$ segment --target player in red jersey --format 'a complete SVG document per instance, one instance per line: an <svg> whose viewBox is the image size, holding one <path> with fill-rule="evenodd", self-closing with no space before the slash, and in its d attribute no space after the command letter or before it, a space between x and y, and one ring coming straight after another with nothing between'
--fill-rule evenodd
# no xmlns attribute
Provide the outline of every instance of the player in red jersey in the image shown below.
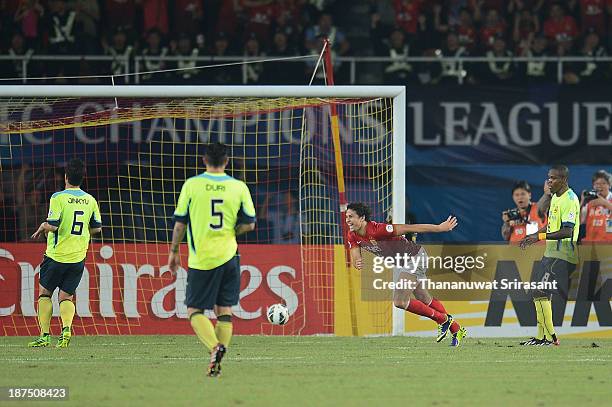
<svg viewBox="0 0 612 407"><path fill-rule="evenodd" d="M466 329L461 327L446 310L441 302L430 295L423 282L427 268L427 254L423 247L407 239L402 235L409 233L444 232L453 230L458 225L455 217L449 216L447 220L438 225L428 224L392 224L380 223L370 220L371 211L368 206L362 203L352 203L347 206L346 221L349 227L348 242L352 266L362 271L363 261L361 253L362 249L372 253L376 256L394 257L398 254L406 254L417 261L407 263L409 267L399 268L394 268L394 281L413 281L415 288L394 289L393 302L394 306L415 314L427 317L438 323L438 331L437 342L442 341L450 331L452 335L451 346L458 346L467 333ZM415 298L410 298L413 293Z"/></svg>

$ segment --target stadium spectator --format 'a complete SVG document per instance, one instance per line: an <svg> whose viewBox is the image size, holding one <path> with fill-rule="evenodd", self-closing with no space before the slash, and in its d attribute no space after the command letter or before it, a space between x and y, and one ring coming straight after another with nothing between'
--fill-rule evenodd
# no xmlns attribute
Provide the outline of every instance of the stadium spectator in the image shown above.
<svg viewBox="0 0 612 407"><path fill-rule="evenodd" d="M515 46L515 52L519 55L526 56L525 52L532 46L533 41L540 29L539 19L530 10L526 9L516 13L514 18L513 39Z"/></svg>
<svg viewBox="0 0 612 407"><path fill-rule="evenodd" d="M141 0L143 12L143 29L145 33L153 29L157 29L164 35L168 35L169 31L168 14L168 0Z"/></svg>
<svg viewBox="0 0 612 407"><path fill-rule="evenodd" d="M403 85L409 82L413 82L417 81L416 72L412 65L405 60L410 54L410 46L407 42L403 31L399 29L394 29L389 38L389 45L385 47L386 51L383 55L391 58L394 60L384 68L384 83L391 84Z"/></svg>
<svg viewBox="0 0 612 407"><path fill-rule="evenodd" d="M8 56L17 57L26 57L28 58L32 56L34 52L31 48L26 47L26 41L22 34L17 32L12 35L11 40L10 47L7 52ZM24 76L22 59L15 59L11 61L2 61L2 74L7 78L20 78ZM30 77L32 72L30 71Z"/></svg>
<svg viewBox="0 0 612 407"><path fill-rule="evenodd" d="M125 31L121 29L117 29L113 35L111 40L111 44L105 46L105 53L108 55L114 57L111 63L110 72L114 75L120 76L125 75L128 71L128 64L133 55L134 46L128 44L128 39ZM127 79L127 77L123 77L118 80L124 83Z"/></svg>
<svg viewBox="0 0 612 407"><path fill-rule="evenodd" d="M599 36L604 36L606 33L605 9L606 3L611 4L612 2L605 0L579 0L580 14L581 29L583 33L593 30L596 31Z"/></svg>
<svg viewBox="0 0 612 407"><path fill-rule="evenodd" d="M421 14L422 0L394 0L395 18L395 23L397 27L401 29L404 33L408 35L409 39L413 39L417 35L419 22L419 18Z"/></svg>
<svg viewBox="0 0 612 407"><path fill-rule="evenodd" d="M548 62L540 60L532 60L534 61L523 62L520 64L522 77L526 79L527 83L532 84L540 84L555 81L556 65L554 62ZM547 49L547 39L543 36L538 36L534 39L526 44L527 48L523 52L523 56L536 58L549 56Z"/></svg>
<svg viewBox="0 0 612 407"><path fill-rule="evenodd" d="M459 22L455 28L455 31L458 37L460 45L470 52L473 52L477 45L477 34L472 15L468 8L461 8L459 15Z"/></svg>
<svg viewBox="0 0 612 407"><path fill-rule="evenodd" d="M214 38L221 32L228 36L231 36L238 31L239 27L238 22L238 16L243 14L243 10L239 0L225 0L221 2L218 13L218 17L212 26L216 28L213 32L209 33L209 38Z"/></svg>
<svg viewBox="0 0 612 407"><path fill-rule="evenodd" d="M204 13L202 0L174 0L173 15L173 32L177 33L181 32L186 34L193 38L203 29Z"/></svg>
<svg viewBox="0 0 612 407"><path fill-rule="evenodd" d="M13 18L14 14L9 13L8 8L6 1L0 0L0 52L4 52L10 45L11 34L15 31Z"/></svg>
<svg viewBox="0 0 612 407"><path fill-rule="evenodd" d="M250 63L242 65L243 76L246 80L246 84L257 84L261 83L262 76L264 68L264 63ZM260 45L257 37L255 33L251 33L244 46L244 56L248 58L253 58L262 59L265 57L265 53L260 50Z"/></svg>
<svg viewBox="0 0 612 407"><path fill-rule="evenodd" d="M271 32L273 33L272 42L274 42L277 33L282 32L286 35L289 49L296 50L301 47L299 35L301 35L303 28L301 18L301 13L302 5L300 0L278 0L274 20L272 24Z"/></svg>
<svg viewBox="0 0 612 407"><path fill-rule="evenodd" d="M44 9L38 0L25 0L20 3L14 18L15 22L20 28L20 30L24 37L28 48L35 48L39 35L39 26L41 18L44 16Z"/></svg>
<svg viewBox="0 0 612 407"><path fill-rule="evenodd" d="M245 21L243 34L243 39L247 40L253 33L260 40L268 40L271 36L271 29L275 14L276 14L276 6L274 0L241 0L241 5L243 9Z"/></svg>
<svg viewBox="0 0 612 407"><path fill-rule="evenodd" d="M142 3L142 0L105 0L104 6L105 10L104 24L108 32L113 32L120 27L126 31L130 31L137 28L136 17Z"/></svg>
<svg viewBox="0 0 612 407"><path fill-rule="evenodd" d="M486 55L488 59L483 71L484 75L483 79L488 82L495 83L509 83L513 79L515 72L515 65L513 61L509 60L505 60L499 61L494 58L513 58L513 53L507 49L506 41L503 37L499 36L495 38L491 49L486 52Z"/></svg>
<svg viewBox="0 0 612 407"><path fill-rule="evenodd" d="M565 50L567 51L578 34L577 24L572 16L565 15L565 11L561 3L553 3L550 8L549 19L544 22L544 33L553 44L565 46Z"/></svg>
<svg viewBox="0 0 612 407"><path fill-rule="evenodd" d="M76 12L76 23L80 25L81 29L81 36L78 41L78 47L80 52L88 54L93 54L99 52L98 28L100 20L100 9L97 0L72 0L69 7Z"/></svg>
<svg viewBox="0 0 612 407"><path fill-rule="evenodd" d="M538 205L531 201L531 186L525 181L519 181L513 186L512 193L512 197L516 207L512 209L502 212L502 217L503 223L501 229L501 233L504 240L514 243L519 242L528 235L535 233L546 224L546 214L538 209Z"/></svg>
<svg viewBox="0 0 612 407"><path fill-rule="evenodd" d="M501 18L497 9L489 9L487 12L484 23L480 31L480 41L483 48L492 48L497 37L505 37L506 31L506 25L505 21Z"/></svg>
<svg viewBox="0 0 612 407"><path fill-rule="evenodd" d="M314 54L319 54L321 50L321 43L320 39L324 37L329 39L331 44L333 53L337 56L342 56L347 54L350 48L350 45L346 38L345 34L334 25L332 15L328 12L323 12L319 18L317 25L307 28L304 35L305 37L305 48Z"/></svg>
<svg viewBox="0 0 612 407"><path fill-rule="evenodd" d="M267 84L275 84L279 85L286 84L298 84L303 83L304 79L302 68L302 62L286 62L280 61L278 62L268 62L263 65L262 79L262 83ZM272 48L270 51L271 57L289 57L297 55L295 49L290 46L288 38L285 31L279 31L274 35Z"/></svg>
<svg viewBox="0 0 612 407"><path fill-rule="evenodd" d="M192 83L198 76L198 70L194 68L198 66L197 58L199 54L198 48L193 46L190 36L184 32L178 39L177 45L173 53L174 56L180 57L180 59L174 63L176 64L175 68L181 69L174 73L179 82L188 83Z"/></svg>
<svg viewBox="0 0 612 407"><path fill-rule="evenodd" d="M237 84L242 82L240 80L241 76L240 67L232 66L220 68L210 68L205 70L204 74L205 74L207 83L223 85L224 84ZM217 56L222 57L230 55L230 43L227 35L223 32L219 32L216 37L213 44L213 57ZM213 64L220 63L218 62L213 62Z"/></svg>
<svg viewBox="0 0 612 407"><path fill-rule="evenodd" d="M47 23L47 27L49 46L49 50L52 54L59 55L67 55L74 54L76 49L75 45L75 41L80 32L76 18L76 12L68 9L65 0L50 0L50 14Z"/></svg>
<svg viewBox="0 0 612 407"><path fill-rule="evenodd" d="M583 242L612 242L612 192L609 190L612 182L612 177L606 170L601 170L594 173L592 180L593 194L587 195L587 191L583 191L581 198L581 223L586 225L586 233Z"/></svg>
<svg viewBox="0 0 612 407"><path fill-rule="evenodd" d="M592 59L585 62L575 62L567 64L567 68L564 72L564 81L569 84L586 83L600 83L605 77L604 67L608 65L607 63L598 62ZM584 37L582 48L579 51L578 56L593 58L606 56L606 50L600 43L599 36L596 31L592 31Z"/></svg>
<svg viewBox="0 0 612 407"><path fill-rule="evenodd" d="M142 62L142 69L146 72L162 70L166 68L166 63L160 59L168 55L168 48L162 45L162 38L161 33L157 30L151 30L146 37L146 44L139 55L143 57ZM140 77L141 80L147 83L156 83L163 82L164 74L162 73L157 73L155 74L145 74Z"/></svg>
<svg viewBox="0 0 612 407"><path fill-rule="evenodd" d="M436 83L441 84L457 84L462 79L472 81L471 76L468 76L467 65L455 60L446 60L440 62L437 75ZM436 55L443 57L457 57L468 56L469 54L463 46L459 42L458 36L453 32L449 32L446 39L446 45L443 49L438 51Z"/></svg>
<svg viewBox="0 0 612 407"><path fill-rule="evenodd" d="M436 17L436 28L440 31L445 33L456 28L461 22L461 15L462 11L467 10L469 14L470 0L445 0L437 3L433 6L433 12Z"/></svg>

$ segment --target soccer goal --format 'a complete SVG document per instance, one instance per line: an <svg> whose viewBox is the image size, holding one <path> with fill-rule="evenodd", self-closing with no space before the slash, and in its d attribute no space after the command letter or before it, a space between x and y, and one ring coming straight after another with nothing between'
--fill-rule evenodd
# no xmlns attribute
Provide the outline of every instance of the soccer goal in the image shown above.
<svg viewBox="0 0 612 407"><path fill-rule="evenodd" d="M63 164L75 156L86 161L87 172L83 188L97 198L102 212L103 234L92 242L86 262L86 271L76 294L75 334L139 334L190 333L184 301L188 250L182 248L182 268L174 280L166 265L173 223L171 218L183 181L205 170L201 158L205 144L214 140L226 143L231 149L229 175L246 181L254 198L258 218L256 230L240 237L241 285L240 303L235 308L237 334L335 334L340 335L403 334L405 313L393 309L390 301L366 301L362 294L371 288L361 284L359 274L347 266L342 212L347 202L360 201L369 204L377 221L392 215L395 224L405 221L405 88L394 86L247 86L0 86L0 194L3 199L0 242L0 322L2 335L37 335L35 304L38 290L38 268L46 245L27 238L46 217L49 195L63 188ZM270 326L265 317L266 306L281 302L287 305L291 318L286 326ZM56 317L51 330L60 331Z"/></svg>

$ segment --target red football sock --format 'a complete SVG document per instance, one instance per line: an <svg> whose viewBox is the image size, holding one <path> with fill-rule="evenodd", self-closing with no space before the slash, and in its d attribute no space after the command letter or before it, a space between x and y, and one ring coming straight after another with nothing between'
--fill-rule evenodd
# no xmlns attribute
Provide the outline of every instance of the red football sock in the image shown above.
<svg viewBox="0 0 612 407"><path fill-rule="evenodd" d="M409 303L406 309L408 311L415 314L427 317L435 321L439 324L443 324L447 319L447 315L439 312L420 301L415 299L410 299Z"/></svg>
<svg viewBox="0 0 612 407"><path fill-rule="evenodd" d="M430 308L432 308L441 313L447 314L447 313L444 306L440 301L435 298L432 298L432 300L430 304L429 305Z"/></svg>
<svg viewBox="0 0 612 407"><path fill-rule="evenodd" d="M450 329L449 327L451 333L454 334L460 329L460 325L455 321L453 319L452 325L451 323Z"/></svg>

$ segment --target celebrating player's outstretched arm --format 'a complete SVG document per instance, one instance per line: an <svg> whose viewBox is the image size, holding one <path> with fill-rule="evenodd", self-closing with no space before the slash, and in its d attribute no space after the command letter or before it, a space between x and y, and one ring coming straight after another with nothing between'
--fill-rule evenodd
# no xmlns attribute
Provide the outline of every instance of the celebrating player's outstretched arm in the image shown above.
<svg viewBox="0 0 612 407"><path fill-rule="evenodd" d="M395 224L393 225L396 236L404 235L408 233L429 233L427 232L437 233L451 231L456 227L458 223L456 217L449 215L447 219L443 222L437 225L431 224Z"/></svg>

